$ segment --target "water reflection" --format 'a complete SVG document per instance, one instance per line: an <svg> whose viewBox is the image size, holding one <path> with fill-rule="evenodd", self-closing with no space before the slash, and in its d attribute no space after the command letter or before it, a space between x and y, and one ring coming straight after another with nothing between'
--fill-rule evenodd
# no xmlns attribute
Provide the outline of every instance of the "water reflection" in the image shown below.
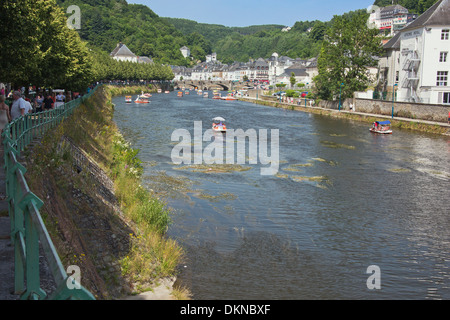
<svg viewBox="0 0 450 320"><path fill-rule="evenodd" d="M450 299L450 197L449 138L396 130L393 135L372 135L366 124L240 102L211 100L194 95L178 98L173 94L153 95L151 104L145 107L125 104L122 96L113 100L116 105L115 120L126 138L141 151L139 155L145 164L144 182L167 199L174 212L174 223L168 233L186 247L188 260L181 269L179 280L190 287L196 299ZM175 129L183 128L193 133L194 121L202 121L205 131L214 116L223 116L231 129L280 129L280 166L277 176L260 176L260 164L245 164L246 170L226 170L222 167L174 165L170 153L174 146L170 136ZM382 289L374 291L366 289L367 267L376 264L382 269Z"/></svg>

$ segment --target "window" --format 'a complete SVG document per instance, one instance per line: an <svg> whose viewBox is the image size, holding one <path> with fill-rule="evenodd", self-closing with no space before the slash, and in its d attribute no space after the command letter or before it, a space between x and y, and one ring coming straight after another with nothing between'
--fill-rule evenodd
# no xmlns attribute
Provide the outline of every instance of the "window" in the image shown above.
<svg viewBox="0 0 450 320"><path fill-rule="evenodd" d="M447 86L448 72L449 71L438 71L437 74L437 79L436 86Z"/></svg>
<svg viewBox="0 0 450 320"><path fill-rule="evenodd" d="M450 29L443 29L441 35L441 40L449 40Z"/></svg>
<svg viewBox="0 0 450 320"><path fill-rule="evenodd" d="M447 58L448 52L440 52L440 57L439 62L447 62Z"/></svg>
<svg viewBox="0 0 450 320"><path fill-rule="evenodd" d="M443 103L446 104L450 104L450 92L444 92L443 95Z"/></svg>

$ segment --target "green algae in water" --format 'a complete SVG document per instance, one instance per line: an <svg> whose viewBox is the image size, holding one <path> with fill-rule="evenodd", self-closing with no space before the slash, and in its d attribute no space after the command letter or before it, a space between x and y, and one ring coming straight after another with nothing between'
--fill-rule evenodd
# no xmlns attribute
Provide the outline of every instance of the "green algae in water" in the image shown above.
<svg viewBox="0 0 450 320"><path fill-rule="evenodd" d="M398 168L394 169L388 169L388 171L396 173L400 173L411 172L411 170L406 168Z"/></svg>
<svg viewBox="0 0 450 320"><path fill-rule="evenodd" d="M244 172L252 169L251 168L251 167L239 165L231 164L212 164L210 165L206 164L203 164L199 165L188 165L180 167L176 167L173 169L178 170L191 170L192 172L213 173L223 173L240 172Z"/></svg>
<svg viewBox="0 0 450 320"><path fill-rule="evenodd" d="M297 167L291 166L281 169L285 171L296 172L302 172L302 170Z"/></svg>
<svg viewBox="0 0 450 320"><path fill-rule="evenodd" d="M345 134L330 134L330 136L335 137L344 137L347 135Z"/></svg>
<svg viewBox="0 0 450 320"><path fill-rule="evenodd" d="M291 179L296 182L304 182L309 183L319 188L326 189L328 189L328 186L332 186L332 183L327 176L315 176L311 177L305 176L292 176Z"/></svg>
<svg viewBox="0 0 450 320"><path fill-rule="evenodd" d="M213 202L217 202L227 200L236 200L237 198L238 197L234 194L229 192L224 192L226 193L222 193L216 196L211 195L206 193L202 193L197 197L199 198L207 200Z"/></svg>
<svg viewBox="0 0 450 320"><path fill-rule="evenodd" d="M314 164L310 162L311 163L299 164L293 164L289 166L293 167L310 167L314 166Z"/></svg>
<svg viewBox="0 0 450 320"><path fill-rule="evenodd" d="M155 192L166 195L173 198L182 197L186 197L186 194L194 192L193 188L194 184L198 184L198 182L193 181L185 177L177 176L172 176L168 175L165 171L158 171L150 176L144 177L145 182L153 189L155 189Z"/></svg>
<svg viewBox="0 0 450 320"><path fill-rule="evenodd" d="M321 144L326 147L333 148L340 148L351 149L355 149L355 147L354 146L342 144L330 141L321 141Z"/></svg>
<svg viewBox="0 0 450 320"><path fill-rule="evenodd" d="M331 166L336 166L337 164L337 162L331 160L327 160L320 158L312 158L312 160L320 162L323 162L329 164Z"/></svg>
<svg viewBox="0 0 450 320"><path fill-rule="evenodd" d="M278 178L286 179L289 178L289 175L285 174L277 173L275 176Z"/></svg>

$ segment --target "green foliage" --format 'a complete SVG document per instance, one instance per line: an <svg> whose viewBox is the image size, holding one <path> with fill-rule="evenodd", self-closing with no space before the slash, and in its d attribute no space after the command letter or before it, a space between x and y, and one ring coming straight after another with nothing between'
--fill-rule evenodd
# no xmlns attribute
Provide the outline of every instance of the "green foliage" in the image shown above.
<svg viewBox="0 0 450 320"><path fill-rule="evenodd" d="M75 31L69 29L66 25L66 17L62 11L56 4L55 0L5 0L0 3L0 18L2 22L2 38L0 42L0 67L2 71L1 81L10 82L17 86L27 86L31 83L39 86L52 87L64 85L69 90L80 90L88 85L92 75L91 62L88 50Z"/></svg>
<svg viewBox="0 0 450 320"><path fill-rule="evenodd" d="M290 82L292 87L295 85L296 81L294 72L291 73Z"/></svg>
<svg viewBox="0 0 450 320"><path fill-rule="evenodd" d="M316 41L320 41L323 40L324 35L326 31L328 23L317 21L313 26L310 33L309 37Z"/></svg>
<svg viewBox="0 0 450 320"><path fill-rule="evenodd" d="M115 177L122 171L127 175L135 176L140 177L143 171L142 163L139 158L136 157L140 150L131 148L129 143L127 143L119 133L113 138L113 155L112 172Z"/></svg>
<svg viewBox="0 0 450 320"><path fill-rule="evenodd" d="M191 56L195 62L199 60L201 61L205 61L206 57L206 55L210 54L212 50L210 42L206 40L204 36L197 32L193 32L187 36L187 45L190 49Z"/></svg>
<svg viewBox="0 0 450 320"><path fill-rule="evenodd" d="M423 13L434 4L439 0L398 0L394 2L406 8L412 13L421 14ZM382 7L392 5L392 1L390 0L376 0L373 4Z"/></svg>
<svg viewBox="0 0 450 320"><path fill-rule="evenodd" d="M341 16L334 16L331 27L327 30L318 59L318 63L319 75L315 77L316 88L319 98L329 100L340 94L342 88L342 97L352 97L354 91L363 91L368 87L370 80L368 76L367 67L376 65L376 61L373 57L377 55L381 52L381 46L378 36L377 38L378 31L374 29L369 29L366 24L368 15L365 11L362 10Z"/></svg>
<svg viewBox="0 0 450 320"><path fill-rule="evenodd" d="M120 42L125 43L137 56L149 56L157 63L164 64L183 65L187 66L189 63L182 55L180 49L182 46L187 45L187 39L172 25L157 16L151 9L144 5L134 4L129 4L124 0L57 0L58 4L65 9L71 5L76 5L80 7L81 11L81 30L79 30L80 38L88 42L90 47L99 49L109 54L116 46Z"/></svg>
<svg viewBox="0 0 450 320"><path fill-rule="evenodd" d="M298 91L294 90L291 90L289 89L287 90L286 91L286 96L288 97L292 97L297 98L301 95L300 94Z"/></svg>
<svg viewBox="0 0 450 320"><path fill-rule="evenodd" d="M113 59L107 54L98 50L92 52L93 60L94 78L96 81L103 80L170 80L174 78L174 76L170 66L165 66L158 64L149 64L128 62L118 61Z"/></svg>
<svg viewBox="0 0 450 320"><path fill-rule="evenodd" d="M198 23L187 19L163 18L168 22L172 23L176 28L186 35L197 33L202 35L206 41L210 43L211 50L216 52L219 60L225 63L231 63L235 61L247 62L250 58L256 59L260 57L269 58L274 52L294 58L300 57L305 58L310 58L318 55L320 47L320 29L314 37L309 36L308 29L319 23L318 21L308 22L297 22L289 32L282 32L281 29L285 26L277 25L266 25L243 27L228 27L220 25Z"/></svg>

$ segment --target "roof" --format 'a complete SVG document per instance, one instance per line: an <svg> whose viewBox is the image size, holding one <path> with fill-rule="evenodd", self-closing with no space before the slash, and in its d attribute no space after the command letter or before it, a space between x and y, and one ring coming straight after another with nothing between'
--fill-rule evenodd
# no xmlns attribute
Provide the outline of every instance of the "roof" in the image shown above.
<svg viewBox="0 0 450 320"><path fill-rule="evenodd" d="M384 44L383 48L386 49L400 49L400 44L401 32L397 32L399 33L396 33L394 37L393 37L385 44Z"/></svg>
<svg viewBox="0 0 450 320"><path fill-rule="evenodd" d="M141 63L153 63L153 60L151 58L144 56L140 56L142 57L138 57L138 62Z"/></svg>
<svg viewBox="0 0 450 320"><path fill-rule="evenodd" d="M439 0L432 6L409 25L405 27L402 31L420 28L430 26L450 26L450 0Z"/></svg>
<svg viewBox="0 0 450 320"><path fill-rule="evenodd" d="M382 13L387 12L396 11L408 12L408 10L402 6L397 4L396 5L392 5L381 8L381 11Z"/></svg>
<svg viewBox="0 0 450 320"><path fill-rule="evenodd" d="M294 76L297 77L306 77L310 75L306 72L306 69L297 69L287 68L284 73L278 77L291 77L292 73L294 73Z"/></svg>
<svg viewBox="0 0 450 320"><path fill-rule="evenodd" d="M113 57L120 56L122 56L137 57L125 44L119 43L114 50L113 50L110 55Z"/></svg>

